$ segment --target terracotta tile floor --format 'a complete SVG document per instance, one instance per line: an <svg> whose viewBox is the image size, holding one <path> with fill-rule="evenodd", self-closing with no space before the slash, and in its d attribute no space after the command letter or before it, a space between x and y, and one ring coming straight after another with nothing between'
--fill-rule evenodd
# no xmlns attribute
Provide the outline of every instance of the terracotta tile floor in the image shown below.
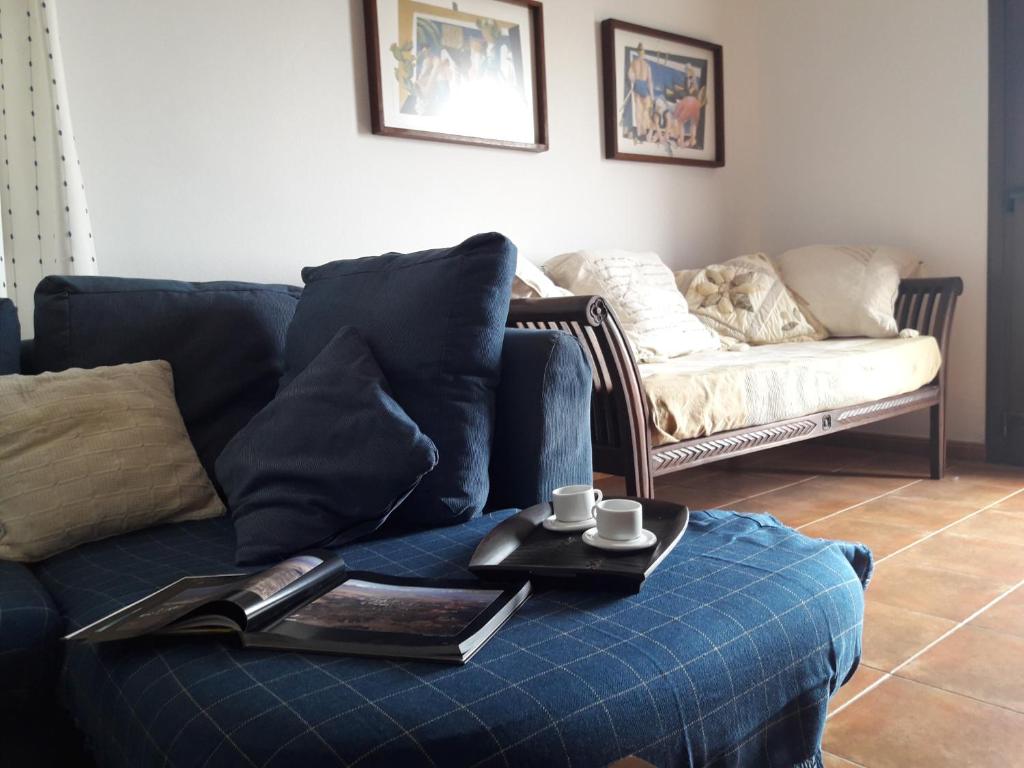
<svg viewBox="0 0 1024 768"><path fill-rule="evenodd" d="M867 591L863 659L857 673L832 700L824 740L826 766L912 767L1024 765L1024 469L980 464L954 464L943 481L927 480L927 463L923 457L849 449L812 442L667 476L656 483L656 496L688 504L693 509L716 507L770 513L811 536L862 541L874 549L876 573ZM597 480L606 493L624 493L621 478L607 477Z"/></svg>

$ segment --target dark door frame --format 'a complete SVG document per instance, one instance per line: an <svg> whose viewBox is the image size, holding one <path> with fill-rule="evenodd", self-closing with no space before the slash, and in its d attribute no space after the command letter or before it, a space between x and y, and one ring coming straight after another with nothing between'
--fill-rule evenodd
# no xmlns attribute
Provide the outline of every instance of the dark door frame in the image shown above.
<svg viewBox="0 0 1024 768"><path fill-rule="evenodd" d="M987 305L986 424L986 451L988 462L1010 461L1006 416L1008 401L1008 369L1005 361L1010 342L1008 305L1006 301L1010 292L1006 277L1005 228L1007 196L1005 156L1006 128L1006 53L1005 49L1007 0L989 0L989 179L988 214Z"/></svg>

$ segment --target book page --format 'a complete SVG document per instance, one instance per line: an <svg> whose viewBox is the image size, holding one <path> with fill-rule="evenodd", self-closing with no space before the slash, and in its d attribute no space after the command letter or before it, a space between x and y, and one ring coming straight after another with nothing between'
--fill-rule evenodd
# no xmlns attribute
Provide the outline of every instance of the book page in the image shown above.
<svg viewBox="0 0 1024 768"><path fill-rule="evenodd" d="M246 592L256 596L260 602L269 600L296 580L317 567L323 564L323 559L315 555L300 555L281 562L254 575L240 585L239 592Z"/></svg>
<svg viewBox="0 0 1024 768"><path fill-rule="evenodd" d="M237 575L186 577L69 635L65 639L86 639L96 641L111 640L139 636L161 629L181 617L209 603L224 599L235 587L239 579Z"/></svg>
<svg viewBox="0 0 1024 768"><path fill-rule="evenodd" d="M461 635L481 613L503 594L501 590L403 586L350 579L312 602L288 615L275 629L283 629L283 625L302 625L306 627L343 631L369 632L455 638Z"/></svg>

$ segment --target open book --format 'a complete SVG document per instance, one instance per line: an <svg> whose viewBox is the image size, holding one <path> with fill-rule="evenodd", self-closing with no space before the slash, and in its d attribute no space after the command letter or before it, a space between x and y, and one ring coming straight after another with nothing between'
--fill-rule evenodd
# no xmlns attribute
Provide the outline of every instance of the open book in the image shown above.
<svg viewBox="0 0 1024 768"><path fill-rule="evenodd" d="M215 575L183 578L71 634L64 639L97 642L128 639L146 635L190 635L222 633L236 634L245 646L465 663L497 630L530 595L530 582L492 587L473 581L395 577L346 570L344 559L334 553L318 551L300 555L252 575Z"/></svg>

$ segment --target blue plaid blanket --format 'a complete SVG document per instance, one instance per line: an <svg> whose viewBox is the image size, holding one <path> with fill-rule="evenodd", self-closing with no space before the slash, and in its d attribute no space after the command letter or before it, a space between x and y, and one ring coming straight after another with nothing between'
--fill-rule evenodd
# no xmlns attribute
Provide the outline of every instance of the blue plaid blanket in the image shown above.
<svg viewBox="0 0 1024 768"><path fill-rule="evenodd" d="M62 676L62 694L102 766L546 766L601 766L632 753L658 766L821 766L820 743L828 699L854 670L860 655L864 588L870 572L870 552L861 546L808 539L767 516L714 511L693 514L688 533L635 597L586 592L548 591L536 594L465 667L242 649L228 642L151 640L101 646L69 644ZM233 533L226 519L157 528L88 545L47 561L35 569L73 629L182 576L232 570ZM349 546L344 553L351 567L402 575L459 576L484 532L509 513L497 513L464 525Z"/></svg>

